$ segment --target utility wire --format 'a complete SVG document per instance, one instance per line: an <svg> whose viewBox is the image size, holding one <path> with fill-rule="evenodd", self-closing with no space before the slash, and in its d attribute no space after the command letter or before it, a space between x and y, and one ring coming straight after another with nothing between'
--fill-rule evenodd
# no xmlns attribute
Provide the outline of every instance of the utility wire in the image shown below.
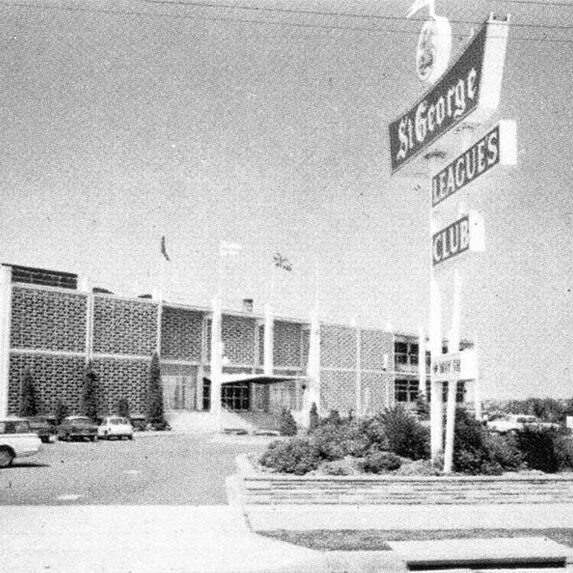
<svg viewBox="0 0 573 573"><path fill-rule="evenodd" d="M7 0L0 0L0 4L9 7L26 8L44 11L58 11L88 13L121 16L136 16L180 20L193 20L240 23L273 26L312 29L335 30L343 30L373 33L387 33L412 36L418 36L420 31L412 31L393 28L340 26L339 25L263 20L244 18L237 18L213 16L203 16L195 14L173 14L150 12L145 12L134 10L113 10L102 8L96 9L92 8L64 6L54 6L17 2L11 2ZM573 39L560 39L556 38L517 36L513 35L512 42L534 42L568 44L573 44ZM463 23L469 23L480 26L482 22L463 21ZM548 29L558 29L557 27L547 26ZM138 0L150 3L153 0ZM321 12L321 15L329 16L329 14ZM361 16L365 18L372 18L372 16ZM173 4L173 2L166 2L166 4ZM344 15L344 13L337 14L332 15Z"/></svg>
<svg viewBox="0 0 573 573"><path fill-rule="evenodd" d="M239 10L262 13L277 13L299 15L304 15L353 18L403 22L414 22L416 23L425 22L425 19L413 18L408 18L405 16L387 16L375 14L360 14L352 12L328 12L316 10L305 10L275 7L246 6L242 5L218 3L212 2L200 2L192 0L133 0L142 3L156 5L189 6L203 8L226 9ZM512 23L512 28L569 30L573 29L573 25L555 25L523 23ZM449 19L450 23L455 24L481 25L482 21L465 20L457 19Z"/></svg>

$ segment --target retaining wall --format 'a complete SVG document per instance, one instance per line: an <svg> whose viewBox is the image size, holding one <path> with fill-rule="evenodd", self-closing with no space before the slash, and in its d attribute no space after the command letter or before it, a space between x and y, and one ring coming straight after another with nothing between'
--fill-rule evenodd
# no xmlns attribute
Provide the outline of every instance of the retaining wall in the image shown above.
<svg viewBox="0 0 573 573"><path fill-rule="evenodd" d="M301 504L338 504L397 505L492 504L573 503L573 474L563 475L534 475L520 474L501 476L330 476L297 476L258 472L250 463L246 455L242 454L237 458L243 503L254 505Z"/></svg>

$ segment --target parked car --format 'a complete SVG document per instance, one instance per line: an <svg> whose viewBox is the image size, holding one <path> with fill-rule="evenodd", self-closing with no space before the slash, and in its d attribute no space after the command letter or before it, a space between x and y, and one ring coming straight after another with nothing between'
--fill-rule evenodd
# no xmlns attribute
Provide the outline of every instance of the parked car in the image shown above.
<svg viewBox="0 0 573 573"><path fill-rule="evenodd" d="M145 431L147 428L147 419L145 415L141 414L135 414L130 416L130 421L133 427L134 431Z"/></svg>
<svg viewBox="0 0 573 573"><path fill-rule="evenodd" d="M96 441L98 437L98 426L89 417L83 416L70 416L63 419L62 423L58 426L57 435L58 439L61 440L87 439L92 441Z"/></svg>
<svg viewBox="0 0 573 573"><path fill-rule="evenodd" d="M56 441L57 427L55 422L55 418L46 416L36 416L27 418L31 428L39 437L43 443L52 443Z"/></svg>
<svg viewBox="0 0 573 573"><path fill-rule="evenodd" d="M542 421L534 415L510 414L487 422L487 427L490 431L502 434L509 433L515 433L523 431L528 428L535 429L558 429L560 428L559 424L550 423Z"/></svg>
<svg viewBox="0 0 573 573"><path fill-rule="evenodd" d="M0 468L9 467L15 458L27 457L37 454L41 449L41 441L37 434L32 430L28 421L20 418L5 418L0 420Z"/></svg>
<svg viewBox="0 0 573 573"><path fill-rule="evenodd" d="M101 439L110 439L114 438L121 439L126 438L132 441L133 437L134 428L127 418L116 416L108 416L103 418L98 427L98 437Z"/></svg>

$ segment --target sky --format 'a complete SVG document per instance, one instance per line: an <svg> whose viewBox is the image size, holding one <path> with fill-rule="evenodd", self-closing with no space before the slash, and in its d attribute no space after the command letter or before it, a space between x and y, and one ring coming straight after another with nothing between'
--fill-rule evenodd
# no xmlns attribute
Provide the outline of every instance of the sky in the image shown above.
<svg viewBox="0 0 573 573"><path fill-rule="evenodd" d="M426 9L405 20L410 3L402 0L117 0L7 1L0 2L0 152L1 262L74 272L116 293L130 296L150 292L160 284L160 241L165 236L168 255L163 281L166 300L209 307L222 275L224 308L240 310L242 298L253 298L256 313L270 300L279 315L308 318L317 293L322 321L416 333L429 327L430 178L391 176L388 125L420 99L426 88L417 78L413 60ZM486 251L461 258L461 335L477 341L483 397L573 396L573 242L572 155L573 0L551 1L518 0L436 1L436 12L452 20L452 62L491 12L511 19L500 106L486 127L503 118L517 121L519 163L514 167L497 167L459 193L468 208L478 211L485 220ZM438 276L444 298L444 332L450 327L451 269ZM242 253L219 263L219 241L239 242ZM290 260L292 272L273 268L272 258L278 252Z"/></svg>

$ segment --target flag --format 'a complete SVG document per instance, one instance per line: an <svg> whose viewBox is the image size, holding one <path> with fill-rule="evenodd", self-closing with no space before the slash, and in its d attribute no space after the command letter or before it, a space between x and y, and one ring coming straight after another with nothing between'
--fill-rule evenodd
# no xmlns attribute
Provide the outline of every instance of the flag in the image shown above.
<svg viewBox="0 0 573 573"><path fill-rule="evenodd" d="M165 236L162 236L161 241L161 253L167 261L170 261L171 260L167 253L166 249L166 245Z"/></svg>
<svg viewBox="0 0 573 573"><path fill-rule="evenodd" d="M413 4L407 14L407 18L409 18L423 7L428 6L429 10L429 15L433 18L435 15L435 0L416 0Z"/></svg>
<svg viewBox="0 0 573 573"><path fill-rule="evenodd" d="M280 254L281 253L276 253L273 257L273 261L274 265L289 272L292 271L292 266L288 259Z"/></svg>
<svg viewBox="0 0 573 573"><path fill-rule="evenodd" d="M222 241L220 241L220 249L219 253L221 257L232 256L238 255L241 252L242 248L241 244Z"/></svg>

